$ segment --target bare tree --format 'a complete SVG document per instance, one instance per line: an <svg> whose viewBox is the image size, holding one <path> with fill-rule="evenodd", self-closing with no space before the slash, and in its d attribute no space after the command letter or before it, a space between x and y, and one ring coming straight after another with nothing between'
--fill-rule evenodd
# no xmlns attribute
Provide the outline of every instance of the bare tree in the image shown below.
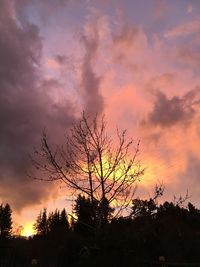
<svg viewBox="0 0 200 267"><path fill-rule="evenodd" d="M133 140L127 140L126 130L121 132L117 129L117 137L118 141L115 145L112 139L107 135L105 118L96 116L92 119L83 113L81 119L73 125L70 132L66 134L65 144L54 149L50 145L46 133L43 133L41 145L41 149L34 152L40 157L33 160L34 165L40 172L42 179L51 181L60 180L64 182L72 192L81 193L89 197L92 203L97 201L101 207L101 219L107 221L107 212L109 207L119 207L115 210L117 215L126 207L127 207L133 198L136 186L136 181L140 179L144 172L144 170L141 166L140 162L137 158L139 151L139 141L135 146L132 152L131 147L133 144ZM131 157L131 152L134 154Z"/></svg>

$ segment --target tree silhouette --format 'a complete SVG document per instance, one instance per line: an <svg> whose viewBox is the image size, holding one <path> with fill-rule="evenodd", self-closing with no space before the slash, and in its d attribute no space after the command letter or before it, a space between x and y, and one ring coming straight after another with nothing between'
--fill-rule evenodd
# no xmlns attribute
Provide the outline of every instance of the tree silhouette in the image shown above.
<svg viewBox="0 0 200 267"><path fill-rule="evenodd" d="M48 232L51 233L56 233L58 231L60 222L60 212L56 209L55 211L50 213L48 219Z"/></svg>
<svg viewBox="0 0 200 267"><path fill-rule="evenodd" d="M70 230L69 229L69 223L66 211L67 210L63 209L60 214L60 220L59 225L60 223L60 228L62 232Z"/></svg>
<svg viewBox="0 0 200 267"><path fill-rule="evenodd" d="M148 200L134 199L133 202L132 211L131 216L134 218L149 216L151 217L153 214L157 212L157 207L153 199L151 198Z"/></svg>
<svg viewBox="0 0 200 267"><path fill-rule="evenodd" d="M98 202L96 201L92 203L90 199L84 196L80 195L79 194L75 202L75 204L74 211L77 217L77 220L74 225L74 230L80 233L84 233L86 234L92 230L93 230L97 222L96 220L97 218ZM94 205L95 203L95 207Z"/></svg>
<svg viewBox="0 0 200 267"><path fill-rule="evenodd" d="M98 203L100 202L96 201L92 203L90 198L83 196L79 194L75 202L75 204L74 211L77 217L77 220L75 224L75 230L79 232L84 233L82 232L89 233L87 232L95 229L100 227L99 226L99 225L103 226L103 223L106 223L101 221L101 215L103 212L107 212L106 216L107 216L108 220L111 216L113 211L114 210L110 207L108 202L102 203L104 202ZM102 211L102 209L105 209L105 211Z"/></svg>
<svg viewBox="0 0 200 267"><path fill-rule="evenodd" d="M12 224L12 211L9 204L7 202L5 205L1 204L0 207L0 238L7 238L11 236Z"/></svg>
<svg viewBox="0 0 200 267"><path fill-rule="evenodd" d="M154 195L148 199L138 199L140 198L134 199L132 201L132 205L131 209L132 209L130 216L133 218L143 217L147 217L147 216L151 217L157 214L158 210L158 199L163 195L164 189L164 187L161 183L160 185L156 185L154 191Z"/></svg>
<svg viewBox="0 0 200 267"><path fill-rule="evenodd" d="M48 216L47 214L47 210L45 208L38 216L34 225L35 231L36 229L36 234L42 236L52 235L53 236L60 236L64 234L68 231L69 231L69 224L67 216L65 209L63 209L60 213L60 211L56 209L54 212L50 212Z"/></svg>
<svg viewBox="0 0 200 267"><path fill-rule="evenodd" d="M118 145L114 145L113 141L107 134L105 118L96 116L94 118L86 117L83 112L81 119L74 124L71 130L66 136L65 145L57 147L54 151L49 142L45 132L42 137L41 149L35 151L37 158L32 158L34 166L39 170L42 178L51 181L60 180L64 182L68 187L72 191L83 194L89 198L91 202L91 209L95 208L97 201L101 207L99 219L103 222L107 222L108 218L110 205L118 207L115 211L116 215L129 205L133 198L135 190L134 183L143 176L144 169L141 168L139 160L137 158L139 151L139 143L135 145L134 151L132 151L133 155L131 157L131 147L134 141L127 139L126 131L117 132ZM93 211L94 215L97 212ZM38 176L34 178L40 178Z"/></svg>
<svg viewBox="0 0 200 267"><path fill-rule="evenodd" d="M50 213L48 219L48 231L50 234L61 235L66 233L69 229L69 224L67 216L65 209L63 209L60 213L60 211L56 209L55 211Z"/></svg>
<svg viewBox="0 0 200 267"><path fill-rule="evenodd" d="M42 236L46 236L48 232L48 223L47 212L45 208L43 211L41 211L36 220L36 223L34 225L34 229L35 229L37 234Z"/></svg>
<svg viewBox="0 0 200 267"><path fill-rule="evenodd" d="M37 218L37 227L39 236L35 236L28 239L15 236L6 242L4 237L0 242L0 265L7 266L9 262L13 266L29 266L32 259L38 259L40 266L103 266L173 266L199 266L200 258L199 252L200 242L200 210L191 203L185 204L181 202L166 201L159 205L155 196L148 199L137 199L133 201L132 211L131 216L125 216L110 219L103 229L96 229L96 223L99 223L98 217L100 213L101 205L97 200L94 209L90 198L83 195L79 195L76 200L74 210L78 219L74 223L73 231L69 230L69 226L65 209L60 212L57 208L54 212L47 213L46 209L42 210ZM3 210L9 210L3 208L7 205L0 205L1 215ZM165 264L157 261L161 258L165 258ZM46 238L40 238L41 235ZM7 261L11 258L11 262Z"/></svg>

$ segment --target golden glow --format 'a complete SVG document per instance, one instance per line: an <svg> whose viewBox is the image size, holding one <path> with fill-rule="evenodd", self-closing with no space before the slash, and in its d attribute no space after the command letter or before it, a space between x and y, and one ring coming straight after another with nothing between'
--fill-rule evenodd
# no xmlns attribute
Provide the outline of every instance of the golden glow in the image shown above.
<svg viewBox="0 0 200 267"><path fill-rule="evenodd" d="M29 223L28 223L24 225L22 230L21 231L20 235L26 237L33 236L35 232L33 226L33 224Z"/></svg>
<svg viewBox="0 0 200 267"><path fill-rule="evenodd" d="M127 163L123 162L124 163L120 162L122 163L118 164L111 174L110 177L112 179L114 175L116 180L117 179L121 177L123 178L123 174L124 174L127 167ZM108 174L111 169L111 165L112 167L114 164L114 159L110 160L109 160L107 155L102 155L102 160L103 176L107 174ZM99 159L95 160L94 159L94 164L92 168L92 171L95 176L99 177L101 174L101 167L99 161L98 161ZM134 163L133 166L128 172L129 175L134 172ZM85 163L85 166L83 166L83 170L86 172L88 172L88 167ZM110 162L110 166L109 164ZM95 168L94 166L95 164Z"/></svg>

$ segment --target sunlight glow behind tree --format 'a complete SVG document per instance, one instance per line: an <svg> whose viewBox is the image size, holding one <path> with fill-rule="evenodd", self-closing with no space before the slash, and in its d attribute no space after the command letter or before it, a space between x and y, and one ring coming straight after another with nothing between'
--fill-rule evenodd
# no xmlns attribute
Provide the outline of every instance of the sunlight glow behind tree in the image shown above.
<svg viewBox="0 0 200 267"><path fill-rule="evenodd" d="M53 150L45 132L42 137L41 150L35 150L36 157L32 159L34 166L39 172L37 178L50 181L63 181L72 192L78 194L83 194L90 198L93 205L96 201L102 206L102 214L100 214L100 220L107 221L106 209L111 205L114 209L113 202L119 208L115 210L115 215L120 214L129 204L132 200L136 189L136 182L143 176L144 171L138 159L139 147L139 142L135 145L135 149L133 155L131 155L131 148L133 145L133 139L128 140L126 132L117 130L117 137L118 141L116 145L110 136L108 136L106 127L107 125L104 116L87 117L83 112L81 119L72 126L71 131L66 134L65 145L57 147Z"/></svg>
<svg viewBox="0 0 200 267"><path fill-rule="evenodd" d="M22 228L20 232L20 235L25 237L29 237L34 235L35 233L35 231L32 223L26 223Z"/></svg>

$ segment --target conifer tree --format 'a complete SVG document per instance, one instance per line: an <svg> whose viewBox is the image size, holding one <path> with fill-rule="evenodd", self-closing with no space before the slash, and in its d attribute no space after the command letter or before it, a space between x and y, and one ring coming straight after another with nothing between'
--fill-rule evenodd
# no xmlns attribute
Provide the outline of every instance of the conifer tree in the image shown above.
<svg viewBox="0 0 200 267"><path fill-rule="evenodd" d="M61 231L68 231L69 229L69 224L67 214L65 209L63 209L60 214L60 223Z"/></svg>
<svg viewBox="0 0 200 267"><path fill-rule="evenodd" d="M35 229L37 234L42 236L46 236L48 232L48 223L47 212L45 208L39 215L36 220L36 224L35 222L34 227Z"/></svg>
<svg viewBox="0 0 200 267"><path fill-rule="evenodd" d="M5 205L1 204L0 207L0 237L3 238L9 238L11 236L12 224L12 211L9 204L7 202Z"/></svg>
<svg viewBox="0 0 200 267"><path fill-rule="evenodd" d="M96 214L98 210L98 202L95 202L95 206L94 208L94 203L92 204L91 200L88 198L84 196L80 195L78 195L74 209L75 213L77 217L77 221L75 224L75 231L82 233L86 233L95 227L97 222L97 214Z"/></svg>
<svg viewBox="0 0 200 267"><path fill-rule="evenodd" d="M57 232L59 228L60 218L60 213L56 208L55 212L52 212L49 214L48 221L49 232L51 233L53 232Z"/></svg>

